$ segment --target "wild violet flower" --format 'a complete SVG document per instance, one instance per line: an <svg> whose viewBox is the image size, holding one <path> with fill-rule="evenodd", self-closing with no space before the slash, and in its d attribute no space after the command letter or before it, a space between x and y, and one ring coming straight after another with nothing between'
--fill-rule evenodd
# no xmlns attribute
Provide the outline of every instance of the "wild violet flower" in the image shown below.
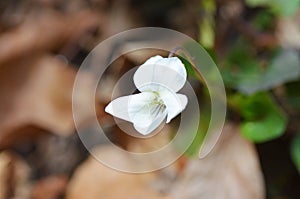
<svg viewBox="0 0 300 199"><path fill-rule="evenodd" d="M186 96L181 94L176 93L184 86L187 76L186 70L182 62L176 57L164 58L160 56L154 56L149 59L137 69L133 77L134 83L137 88L141 93L117 98L108 104L105 109L106 112L114 116L133 123L135 129L141 134L146 135L154 131L163 121L166 117L166 123L168 123L175 117L184 110L187 104L188 100Z"/></svg>

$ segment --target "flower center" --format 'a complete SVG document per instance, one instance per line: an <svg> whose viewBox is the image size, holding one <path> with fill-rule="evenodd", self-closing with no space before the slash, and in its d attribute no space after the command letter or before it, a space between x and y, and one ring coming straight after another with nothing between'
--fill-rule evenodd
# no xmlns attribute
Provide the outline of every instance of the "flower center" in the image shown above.
<svg viewBox="0 0 300 199"><path fill-rule="evenodd" d="M166 106L163 101L160 97L158 93L156 92L154 92L156 96L154 100L152 101L150 105L151 107L150 111L151 115L155 116L155 117L164 112L166 108Z"/></svg>

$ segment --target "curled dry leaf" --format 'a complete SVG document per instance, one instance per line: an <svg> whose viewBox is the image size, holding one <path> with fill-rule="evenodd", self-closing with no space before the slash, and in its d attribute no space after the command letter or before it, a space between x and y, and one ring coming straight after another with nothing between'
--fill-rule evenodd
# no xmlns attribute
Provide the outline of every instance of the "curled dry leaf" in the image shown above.
<svg viewBox="0 0 300 199"><path fill-rule="evenodd" d="M13 65L3 65L0 69L0 92L4 94L0 98L0 150L27 138L31 139L30 135L35 135L42 131L53 132L62 135L68 135L74 131L74 127L72 115L72 90L76 71L58 59L47 56L41 56L37 58L23 59ZM84 108L91 96L84 93L82 98L76 102L82 107L82 120L84 120L92 114L91 110ZM87 88L80 90L87 92L92 78L87 78L87 85L80 85Z"/></svg>

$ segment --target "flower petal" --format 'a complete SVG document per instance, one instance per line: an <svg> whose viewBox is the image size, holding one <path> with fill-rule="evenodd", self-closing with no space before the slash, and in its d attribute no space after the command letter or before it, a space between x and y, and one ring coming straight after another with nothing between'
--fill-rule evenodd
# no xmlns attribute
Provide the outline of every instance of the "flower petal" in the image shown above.
<svg viewBox="0 0 300 199"><path fill-rule="evenodd" d="M166 123L168 123L175 117L184 110L187 104L188 100L188 99L185 95L179 94L174 93L166 90L159 92L160 97L163 101L166 106L167 115L167 119Z"/></svg>
<svg viewBox="0 0 300 199"><path fill-rule="evenodd" d="M162 112L163 113L156 116L158 117L152 119L154 120L149 124L151 125L144 126L140 125L140 122L134 122L134 128L140 133L144 135L146 135L152 132L156 129L158 128L165 118L167 114L166 110L165 110Z"/></svg>
<svg viewBox="0 0 300 199"><path fill-rule="evenodd" d="M150 133L156 129L162 122L166 116L166 112L165 108L162 103L161 105L155 102L157 102L158 95L152 92L142 92L144 93L137 94L132 97L129 102L128 108L129 116L131 121L134 125L135 129L140 133L144 135L146 135Z"/></svg>
<svg viewBox="0 0 300 199"><path fill-rule="evenodd" d="M178 57L174 57L168 58L164 58L160 56L154 56L149 59L143 64L138 68L134 75L134 82L136 86L141 92L146 91L159 91L163 89L167 88L175 92L179 91L184 85L186 81L187 75L186 70L183 64Z"/></svg>
<svg viewBox="0 0 300 199"><path fill-rule="evenodd" d="M126 96L120 97L110 102L105 108L105 112L106 112L114 116L127 121L131 122L131 120L129 116L128 109L128 102L129 102L132 95L128 96Z"/></svg>
<svg viewBox="0 0 300 199"><path fill-rule="evenodd" d="M105 111L110 114L114 116L127 121L132 122L132 117L134 117L134 114L139 111L139 109L146 108L147 104L148 105L158 96L151 92L143 92L145 93L141 93L127 96L120 97L116 99L115 99L106 106Z"/></svg>
<svg viewBox="0 0 300 199"><path fill-rule="evenodd" d="M158 95L152 92L145 92L137 94L121 97L114 100L107 105L105 109L106 112L114 116L133 123L136 130L140 133L146 135L150 133L156 129L163 121L167 114L164 106L154 103L158 96Z"/></svg>

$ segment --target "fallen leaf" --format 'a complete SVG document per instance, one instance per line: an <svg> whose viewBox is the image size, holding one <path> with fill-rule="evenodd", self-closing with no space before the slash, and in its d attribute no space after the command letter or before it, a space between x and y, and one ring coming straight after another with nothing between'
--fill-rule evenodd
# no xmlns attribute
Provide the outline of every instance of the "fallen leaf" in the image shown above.
<svg viewBox="0 0 300 199"><path fill-rule="evenodd" d="M21 24L14 29L1 34L0 39L0 64L6 63L18 59L38 54L42 52L58 51L62 48L66 48L66 45L72 43L80 43L80 41L88 37L87 33L97 29L99 24L99 19L96 14L86 10L67 15L64 15L58 12L45 10L41 16L30 16Z"/></svg>
<svg viewBox="0 0 300 199"><path fill-rule="evenodd" d="M211 154L204 159L191 159L181 158L171 166L155 172L136 175L119 172L105 166L91 157L79 167L72 178L69 186L67 190L67 199L80 199L87 198L92 199L97 198L116 199L155 198L190 199L238 199L242 198L249 199L263 199L265 196L263 179L254 145L249 142L240 136L237 127L233 124L227 124L224 129L220 140ZM126 163L130 164L129 159L123 155L116 153L113 147L100 146L95 149L93 154L104 154L116 163L122 164ZM143 151L140 147L146 142L141 142L134 151ZM153 146L156 146L157 140L153 139ZM150 142L146 148L149 149Z"/></svg>
<svg viewBox="0 0 300 199"><path fill-rule="evenodd" d="M38 57L23 59L18 62L13 62L13 65L4 65L0 67L0 91L2 94L0 98L0 149L10 146L26 139L32 139L31 136L39 134L42 132L51 132L63 135L71 135L74 131L74 126L72 114L72 93L73 85L76 73L76 70L64 64L64 62L46 55ZM91 96L82 92L83 97L76 101L82 108L82 120L86 120L93 113L88 109L84 109ZM81 85L84 89L80 90L89 93L89 82L85 85Z"/></svg>
<svg viewBox="0 0 300 199"><path fill-rule="evenodd" d="M86 199L84 198L94 199L102 198L109 199L141 199L139 198L148 199L172 199L154 190L150 185L155 175L154 173L142 174L129 174L120 172L107 167L102 164L92 157L91 157L78 168L70 182L66 195L66 199ZM96 149L95 150L95 154L104 152L113 159L117 161L123 162L128 160L127 158L119 154L115 154L113 148L107 147L101 147Z"/></svg>
<svg viewBox="0 0 300 199"><path fill-rule="evenodd" d="M239 130L234 124L227 124L224 128L221 137L219 141L210 155L203 159L197 160L192 160L187 163L186 167L171 189L170 195L176 199L193 199L197 198L202 199L265 199L264 182L259 162L255 148L253 144L241 137Z"/></svg>

